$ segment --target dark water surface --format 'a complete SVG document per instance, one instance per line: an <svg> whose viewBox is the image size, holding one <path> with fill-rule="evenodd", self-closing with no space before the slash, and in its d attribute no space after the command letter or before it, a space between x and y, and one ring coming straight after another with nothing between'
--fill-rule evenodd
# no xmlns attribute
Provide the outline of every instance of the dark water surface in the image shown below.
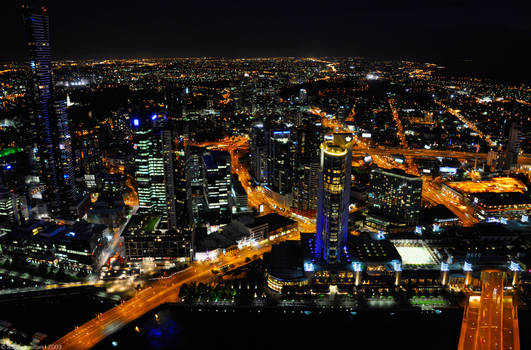
<svg viewBox="0 0 531 350"><path fill-rule="evenodd" d="M340 348L361 349L457 349L462 316L462 310L458 309L445 310L440 313L415 311L365 311L354 313L343 311L306 311L299 309L285 311L277 309L233 309L211 308L193 308L174 305L161 308L133 323L99 344L95 349L206 349L210 348L223 349L253 349L258 348L281 349L285 348L300 349L313 349L320 347L328 349Z"/></svg>

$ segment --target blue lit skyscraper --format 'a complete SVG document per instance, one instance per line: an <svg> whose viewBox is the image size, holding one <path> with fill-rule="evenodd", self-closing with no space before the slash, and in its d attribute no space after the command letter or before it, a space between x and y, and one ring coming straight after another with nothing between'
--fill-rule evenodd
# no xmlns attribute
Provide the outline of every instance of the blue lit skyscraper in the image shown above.
<svg viewBox="0 0 531 350"><path fill-rule="evenodd" d="M339 263L343 249L346 244L348 229L348 221L350 198L352 155L351 148L352 134L334 134L331 140L325 140L321 145L320 168L319 172L318 205L315 251L316 257L332 264Z"/></svg>
<svg viewBox="0 0 531 350"><path fill-rule="evenodd" d="M55 216L69 216L78 199L72 163L72 155L71 142L65 105L63 101L55 101L52 73L49 31L49 19L44 6L37 9L24 5L24 17L29 55L30 72L27 93L28 108L33 139L32 156L34 167L39 177L42 197L47 206L50 213Z"/></svg>

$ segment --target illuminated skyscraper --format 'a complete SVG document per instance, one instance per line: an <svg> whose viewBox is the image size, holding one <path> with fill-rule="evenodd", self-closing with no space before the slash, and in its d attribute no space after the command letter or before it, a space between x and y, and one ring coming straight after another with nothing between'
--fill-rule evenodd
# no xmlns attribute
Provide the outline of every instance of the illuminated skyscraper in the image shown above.
<svg viewBox="0 0 531 350"><path fill-rule="evenodd" d="M266 185L268 181L268 169L267 167L268 163L264 124L262 123L258 123L253 126L251 131L250 140L250 151L251 174L257 183L261 185Z"/></svg>
<svg viewBox="0 0 531 350"><path fill-rule="evenodd" d="M33 163L40 180L42 198L53 215L68 216L72 211L72 207L77 203L78 195L75 183L70 135L68 125L65 102L55 100L52 76L49 30L49 19L44 6L36 10L30 6L24 6L24 16L29 54L30 73L27 91L27 100L33 139Z"/></svg>
<svg viewBox="0 0 531 350"><path fill-rule="evenodd" d="M320 165L319 159L320 157L320 146L323 140L324 132L322 128L313 122L308 121L303 123L301 128L297 129L296 156L296 163L292 194L293 200L293 207L305 212L314 213L317 207L318 177Z"/></svg>
<svg viewBox="0 0 531 350"><path fill-rule="evenodd" d="M422 180L419 176L410 175L399 169L384 169L378 168L371 171L370 188L368 198L368 202L369 212L367 218L367 225L380 229L385 229L391 226L413 226L418 225L421 205L422 184Z"/></svg>
<svg viewBox="0 0 531 350"><path fill-rule="evenodd" d="M151 121L135 118L133 121L135 157L135 173L139 203L139 212L144 213L161 214L161 220L167 228L176 228L177 224L176 219L176 214L173 166L173 156L171 132L166 130L161 130L153 126Z"/></svg>
<svg viewBox="0 0 531 350"><path fill-rule="evenodd" d="M268 153L267 163L268 167L267 173L268 175L268 183L272 190L281 194L287 194L291 193L294 176L296 150L293 136L289 127L281 126L270 127L266 132L266 141Z"/></svg>
<svg viewBox="0 0 531 350"><path fill-rule="evenodd" d="M225 151L208 151L203 154L202 158L204 193L204 197L206 201L206 209L208 233L216 231L219 227L229 223L231 218L232 209L232 205L230 197L231 187L231 161L230 154Z"/></svg>
<svg viewBox="0 0 531 350"><path fill-rule="evenodd" d="M514 169L517 165L518 156L520 149L520 145L521 141L522 133L515 123L513 123L510 128L508 138L504 152L503 170L510 170Z"/></svg>
<svg viewBox="0 0 531 350"><path fill-rule="evenodd" d="M10 231L11 228L21 223L17 210L17 199L14 193L11 192L6 188L0 185L0 236Z"/></svg>
<svg viewBox="0 0 531 350"><path fill-rule="evenodd" d="M348 221L350 198L352 155L351 149L352 145L352 134L334 134L332 140L325 140L321 145L318 199L318 209L315 246L315 254L317 258L322 259L329 263L339 263L346 243L348 231Z"/></svg>

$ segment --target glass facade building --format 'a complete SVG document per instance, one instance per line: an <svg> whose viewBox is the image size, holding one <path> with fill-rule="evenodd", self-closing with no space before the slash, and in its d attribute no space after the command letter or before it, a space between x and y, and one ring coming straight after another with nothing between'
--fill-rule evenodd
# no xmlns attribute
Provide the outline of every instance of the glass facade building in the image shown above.
<svg viewBox="0 0 531 350"><path fill-rule="evenodd" d="M352 134L334 134L332 140L325 140L321 145L318 200L318 208L315 253L316 257L332 264L339 263L342 253L345 249L348 231L348 219L350 199L352 150Z"/></svg>
<svg viewBox="0 0 531 350"><path fill-rule="evenodd" d="M148 122L135 119L133 121L135 156L135 176L137 183L137 188L139 204L139 212L144 213L161 214L161 220L166 226L166 228L176 228L177 224L176 215L173 164L172 139L170 131L155 128Z"/></svg>
<svg viewBox="0 0 531 350"><path fill-rule="evenodd" d="M384 169L378 168L371 171L370 182L370 189L368 197L368 203L369 211L368 220L378 223L380 219L393 225L402 225L413 226L418 224L419 220L421 204L422 184L422 178L412 175L410 175L399 169Z"/></svg>
<svg viewBox="0 0 531 350"><path fill-rule="evenodd" d="M33 166L39 179L42 198L47 205L49 212L54 215L69 216L78 198L74 174L72 150L65 102L55 100L52 76L51 56L49 30L49 18L44 7L36 9L25 6L23 15L26 32L29 55L30 72L28 81L27 94L28 108L33 139L32 156Z"/></svg>

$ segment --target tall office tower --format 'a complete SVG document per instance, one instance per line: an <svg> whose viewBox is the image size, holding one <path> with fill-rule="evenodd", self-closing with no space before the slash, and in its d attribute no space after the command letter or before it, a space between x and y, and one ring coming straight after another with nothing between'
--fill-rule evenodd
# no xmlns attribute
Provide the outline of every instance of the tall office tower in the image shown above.
<svg viewBox="0 0 531 350"><path fill-rule="evenodd" d="M314 212L317 208L318 176L320 164L319 162L320 150L320 145L323 141L324 133L321 127L315 126L315 124L310 122L305 122L303 127L297 130L297 144L296 165L295 178L293 184L293 206L299 210L306 212Z"/></svg>
<svg viewBox="0 0 531 350"><path fill-rule="evenodd" d="M257 183L261 185L266 185L268 180L267 156L267 152L265 134L264 123L258 123L253 126L251 131L250 142L250 151L251 174Z"/></svg>
<svg viewBox="0 0 531 350"><path fill-rule="evenodd" d="M348 221L350 198L352 155L352 134L333 134L332 140L325 140L321 145L318 199L318 208L315 247L316 257L332 264L339 263L347 240L348 228Z"/></svg>
<svg viewBox="0 0 531 350"><path fill-rule="evenodd" d="M317 210L318 184L320 164L317 160L298 164L296 169L292 194L293 202L293 207L301 211L306 212L310 215Z"/></svg>
<svg viewBox="0 0 531 350"><path fill-rule="evenodd" d="M508 138L504 152L504 157L503 170L510 170L514 169L517 165L518 156L520 149L521 135L521 131L514 122L510 129Z"/></svg>
<svg viewBox="0 0 531 350"><path fill-rule="evenodd" d="M20 219L18 214L17 205L17 199L14 193L11 192L6 188L0 185L0 237L4 234L8 232L15 226L20 224Z"/></svg>
<svg viewBox="0 0 531 350"><path fill-rule="evenodd" d="M151 123L136 118L133 119L134 135L134 146L136 150L135 159L137 188L139 203L139 213L145 213L160 214L162 223L167 227L174 228L176 224L175 203L173 176L173 157L171 136L171 132L153 127Z"/></svg>
<svg viewBox="0 0 531 350"><path fill-rule="evenodd" d="M380 229L385 229L390 226L413 226L418 225L421 205L422 183L422 179L416 176L410 175L399 169L386 169L378 168L371 171L369 192L368 199L369 208L367 218L367 225Z"/></svg>
<svg viewBox="0 0 531 350"><path fill-rule="evenodd" d="M490 150L487 155L487 159L486 164L489 170L489 171L493 172L497 168L498 156L498 152L494 151L495 150Z"/></svg>
<svg viewBox="0 0 531 350"><path fill-rule="evenodd" d="M189 151L186 155L185 167L187 192L186 194L187 198L187 207L188 217L190 218L192 226L195 232L197 228L203 226L202 218L200 216L200 212L204 211L206 205L204 197L204 182L202 160L203 148L189 147Z"/></svg>
<svg viewBox="0 0 531 350"><path fill-rule="evenodd" d="M232 210L232 205L230 197L231 187L231 161L230 154L225 151L209 151L204 153L202 157L204 193L204 198L206 199L207 231L209 234L215 231L220 227L230 222Z"/></svg>
<svg viewBox="0 0 531 350"><path fill-rule="evenodd" d="M152 130L148 127L140 127L140 119L133 119L134 133L134 149L136 149L134 163L135 161L135 176L137 184L137 188L139 205L139 212L150 212L152 207L151 202L151 185L150 166L149 162L151 145L151 138Z"/></svg>
<svg viewBox="0 0 531 350"><path fill-rule="evenodd" d="M302 104L306 104L307 102L307 90L305 89L300 89L298 98L300 103Z"/></svg>
<svg viewBox="0 0 531 350"><path fill-rule="evenodd" d="M67 203L75 204L79 196L75 182L74 162L72 148L72 141L68 125L68 119L66 109L66 103L64 100L54 101L54 111L57 119L58 137L58 145L59 147L57 155L59 168L64 180L59 182L61 187L60 190Z"/></svg>
<svg viewBox="0 0 531 350"><path fill-rule="evenodd" d="M42 197L52 215L66 216L71 214L71 207L77 202L77 191L75 187L72 159L71 140L69 132L65 105L64 101L54 101L54 90L52 76L49 31L49 19L44 6L36 10L30 6L24 6L24 20L26 31L29 54L30 72L27 91L28 107L33 138L33 153L32 157L35 169L40 179Z"/></svg>
<svg viewBox="0 0 531 350"><path fill-rule="evenodd" d="M294 175L295 165L295 156L296 148L292 138L291 130L285 126L277 126L269 128L266 132L267 137L266 141L268 153L267 159L268 165L268 183L271 189L276 192L282 194L287 194L291 193Z"/></svg>
<svg viewBox="0 0 531 350"><path fill-rule="evenodd" d="M177 229L176 203L176 196L174 182L175 177L174 168L174 162L173 141L172 132L169 130L162 130L160 134L162 139L162 152L164 167L164 177L167 220L169 229Z"/></svg>

